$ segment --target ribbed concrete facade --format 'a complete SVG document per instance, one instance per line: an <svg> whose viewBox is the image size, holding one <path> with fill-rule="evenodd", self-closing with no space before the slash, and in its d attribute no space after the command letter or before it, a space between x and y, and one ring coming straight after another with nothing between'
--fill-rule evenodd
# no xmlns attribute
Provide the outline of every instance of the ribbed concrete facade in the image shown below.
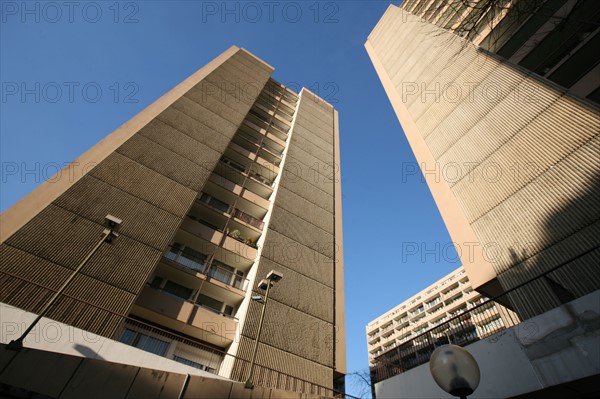
<svg viewBox="0 0 600 399"><path fill-rule="evenodd" d="M179 335L212 349L248 360L256 334L261 304L249 300L258 283L272 268L283 273L285 278L272 289L256 363L306 382L280 388L301 391L311 384L332 388L334 377L345 374L343 298L343 259L341 251L341 207L339 193L339 141L336 110L305 89L299 96L270 79L273 68L246 51L234 46L168 93L76 160L68 174L53 182L47 182L2 215L0 301L36 313L100 239L105 215L110 214L123 220L119 239L112 245L102 245L46 317L136 346L212 372L219 372L220 361L187 358L188 345L142 331L135 320ZM165 345L165 350L143 348L143 341ZM246 375L235 375L237 365L230 376L243 381Z"/></svg>
<svg viewBox="0 0 600 399"><path fill-rule="evenodd" d="M281 371L286 371L291 364L294 368L294 373L309 381L315 381L320 385L326 385L334 379L335 363L336 317L335 288L339 277L335 271L336 259L341 253L335 249L335 182L339 180L339 165L334 156L334 146L338 139L335 127L335 111L331 106L305 90L298 104L298 112L292 127L290 146L285 159L280 183L273 208L259 265L258 275L265 275L271 268L280 271L286 276L274 289L262 333L257 358L259 363L268 364ZM250 357L256 335L261 305L252 301L242 334L238 355L245 358Z"/></svg>
<svg viewBox="0 0 600 399"><path fill-rule="evenodd" d="M529 71L481 48L398 7L390 6L369 37L366 47L414 152L452 238L457 246L469 278L477 289L488 296L502 292L572 259L578 259L557 272L551 273L533 289L514 298L514 305L521 317L528 318L561 304L556 291L566 290L573 298L595 291L599 286L600 188L598 172L600 168L600 113L596 105Z"/></svg>

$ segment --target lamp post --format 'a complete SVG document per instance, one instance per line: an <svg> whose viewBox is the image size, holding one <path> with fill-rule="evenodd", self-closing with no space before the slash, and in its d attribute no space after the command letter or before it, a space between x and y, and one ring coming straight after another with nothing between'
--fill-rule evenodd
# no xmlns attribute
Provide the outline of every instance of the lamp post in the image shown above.
<svg viewBox="0 0 600 399"><path fill-rule="evenodd" d="M480 369L474 357L465 349L456 345L448 344L436 348L431 357L429 364L431 373L436 383L445 391L454 396L464 399L475 391L479 384L480 380Z"/></svg>
<svg viewBox="0 0 600 399"><path fill-rule="evenodd" d="M23 348L23 342L25 338L33 329L44 316L81 270L88 262L101 246L105 242L110 244L116 240L118 236L117 230L123 221L111 215L106 215L104 223L106 227L103 232L100 240L77 267L51 298L43 307L39 314L28 328L23 333L20 337L9 342L6 347L8 349L18 351Z"/></svg>
<svg viewBox="0 0 600 399"><path fill-rule="evenodd" d="M257 353L259 340L261 334L264 318L270 287L275 283L281 280L283 276L283 274L272 269L267 275L266 278L260 281L258 288L265 291L264 301L259 295L255 296L252 296L251 299L262 303L261 315L260 317L258 330L250 364L249 374L245 384L245 388L253 389L254 385L252 381L254 370L255 361Z"/></svg>

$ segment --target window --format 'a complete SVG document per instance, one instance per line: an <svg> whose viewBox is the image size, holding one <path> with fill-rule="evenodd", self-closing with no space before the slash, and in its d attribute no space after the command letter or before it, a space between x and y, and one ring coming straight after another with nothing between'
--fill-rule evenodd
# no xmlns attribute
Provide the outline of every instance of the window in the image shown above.
<svg viewBox="0 0 600 399"><path fill-rule="evenodd" d="M221 310L223 306L223 302L217 300L208 296L201 294L200 294L197 301L197 304L201 306L207 307L221 314Z"/></svg>
<svg viewBox="0 0 600 399"><path fill-rule="evenodd" d="M231 284L232 275L235 269L223 263L219 262L215 260L212 265L209 271L208 276L222 282L226 284Z"/></svg>
<svg viewBox="0 0 600 399"><path fill-rule="evenodd" d="M151 282L150 283L150 287L157 289L159 289L161 284L163 280L162 278L158 276L154 276Z"/></svg>
<svg viewBox="0 0 600 399"><path fill-rule="evenodd" d="M120 337L119 341L128 345L133 346L146 351L162 356L164 356L169 346L169 342L163 341L158 339L141 333L130 329L126 328Z"/></svg>
<svg viewBox="0 0 600 399"><path fill-rule="evenodd" d="M193 367L198 369L203 370L205 369L205 366L200 363L189 360L182 357L176 356L172 359L180 363Z"/></svg>
<svg viewBox="0 0 600 399"><path fill-rule="evenodd" d="M227 305L226 304L223 313L226 315L233 316L234 307Z"/></svg>
<svg viewBox="0 0 600 399"><path fill-rule="evenodd" d="M200 198L200 201L205 203L216 209L226 213L229 213L230 207L230 205L209 195L203 192Z"/></svg>
<svg viewBox="0 0 600 399"><path fill-rule="evenodd" d="M186 300L189 299L192 293L192 289L190 289L179 284L175 283L171 281L167 281L163 288L163 291Z"/></svg>
<svg viewBox="0 0 600 399"><path fill-rule="evenodd" d="M179 257L177 261L191 268L201 270L204 268L204 263L207 257L207 256L189 247L185 247L181 252Z"/></svg>

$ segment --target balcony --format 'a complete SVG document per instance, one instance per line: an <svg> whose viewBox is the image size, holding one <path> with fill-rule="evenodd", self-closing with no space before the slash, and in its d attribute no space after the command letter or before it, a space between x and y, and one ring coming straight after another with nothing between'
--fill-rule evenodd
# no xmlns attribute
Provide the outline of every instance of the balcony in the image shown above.
<svg viewBox="0 0 600 399"><path fill-rule="evenodd" d="M132 314L174 330L222 347L228 346L233 340L238 323L237 319L203 307L155 288L145 286L136 301L132 310Z"/></svg>
<svg viewBox="0 0 600 399"><path fill-rule="evenodd" d="M246 201L235 205L247 213L259 218L263 217L269 207L269 200L264 198L257 194L223 176L212 173L209 178L209 182L217 186L217 190L215 190L215 194L217 194L226 202L233 203L237 199L234 197L239 197ZM252 209L251 205L260 207L262 209ZM214 188L214 186L210 185L205 188L207 189Z"/></svg>
<svg viewBox="0 0 600 399"><path fill-rule="evenodd" d="M219 200L203 192L200 197L196 199L196 203L192 207L188 215L195 220L206 218L210 224L218 228L217 230L222 231L228 218L233 218L229 224L230 229L241 229L242 236L246 237L250 241L254 242L259 238L264 226L264 222L241 210Z"/></svg>
<svg viewBox="0 0 600 399"><path fill-rule="evenodd" d="M195 219L189 216L187 216L182 223L181 228L189 233L193 234L193 235L211 243L218 246L222 240L223 233L217 230L216 226L210 226L205 222Z"/></svg>
<svg viewBox="0 0 600 399"><path fill-rule="evenodd" d="M275 166L279 166L284 149L278 150L274 144L269 142L263 138L257 138L252 135L241 130L239 130L233 138L233 142L241 146L254 153L258 154L259 157L265 159Z"/></svg>
<svg viewBox="0 0 600 399"><path fill-rule="evenodd" d="M244 147L231 141L222 159L224 163L228 163L233 167L242 173L248 173L250 170L257 174L265 176L272 182L279 172L279 167L274 163L279 163L279 159L255 146L253 148L248 144ZM268 160L259 155L261 153L265 156L271 158Z"/></svg>
<svg viewBox="0 0 600 399"><path fill-rule="evenodd" d="M248 244L232 237L226 236L223 238L224 234L213 227L207 225L198 220L195 220L189 217L186 217L181 226L181 230L223 249L235 255L241 256L245 258L249 261L254 261L258 250L249 243ZM225 258L224 254L220 254L219 258Z"/></svg>
<svg viewBox="0 0 600 399"><path fill-rule="evenodd" d="M262 122L255 123L251 120L245 119L242 123L242 129L249 129L251 131L264 136L278 145L284 148L286 143L286 138L281 138L267 131L268 126Z"/></svg>
<svg viewBox="0 0 600 399"><path fill-rule="evenodd" d="M163 255L168 264L173 264L193 271L201 274L208 278L207 280L216 285L221 287L225 286L234 288L241 291L237 294L241 295L248 289L249 280L243 277L238 275L231 271L214 264L208 268L204 260L194 257L177 248L170 247Z"/></svg>
<svg viewBox="0 0 600 399"><path fill-rule="evenodd" d="M264 226L264 222L263 221L253 217L250 215L236 208L234 208L233 213L233 217L250 225L262 231L262 230Z"/></svg>

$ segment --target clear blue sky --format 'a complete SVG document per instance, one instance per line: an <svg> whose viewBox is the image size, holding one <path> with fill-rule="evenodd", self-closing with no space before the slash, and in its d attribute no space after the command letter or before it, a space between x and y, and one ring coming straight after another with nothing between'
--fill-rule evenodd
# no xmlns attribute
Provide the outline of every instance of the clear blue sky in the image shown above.
<svg viewBox="0 0 600 399"><path fill-rule="evenodd" d="M346 281L346 303L348 368L349 372L368 368L364 325L460 265L455 256L444 249L450 239L426 185L419 174L402 177L402 168L413 168L415 160L364 48L366 38L390 3L386 1L292 2L252 2L148 1L126 2L75 2L71 9L62 2L14 2L1 0L0 79L2 83L0 152L2 164L0 209L5 210L54 173L57 167L72 160L173 87L233 44L246 48L275 67L274 78L287 85L305 86L334 104L340 115ZM412 242L422 249L413 256L405 250ZM349 394L357 391L349 380Z"/></svg>

